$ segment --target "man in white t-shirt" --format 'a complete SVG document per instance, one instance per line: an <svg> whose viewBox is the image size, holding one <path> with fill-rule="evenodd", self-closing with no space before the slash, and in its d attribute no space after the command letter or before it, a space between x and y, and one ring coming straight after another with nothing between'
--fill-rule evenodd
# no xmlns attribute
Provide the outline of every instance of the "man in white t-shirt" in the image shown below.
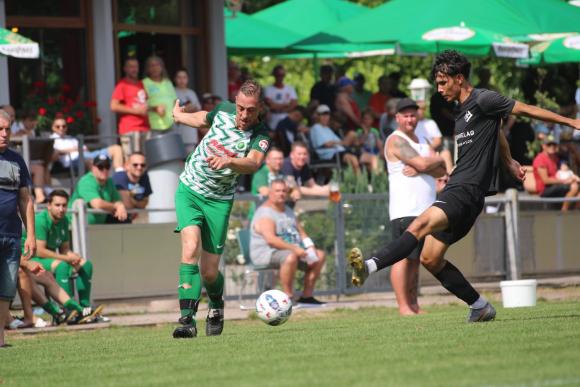
<svg viewBox="0 0 580 387"><path fill-rule="evenodd" d="M274 76L275 80L274 84L266 87L264 93L266 103L270 110L270 112L267 123L271 130L275 130L280 121L287 117L289 111L291 111L297 104L297 97L296 90L292 86L284 84L285 70L282 65L278 65L273 68L272 75Z"/></svg>
<svg viewBox="0 0 580 387"><path fill-rule="evenodd" d="M419 107L411 98L403 98L397 104L395 118L399 127L386 139L384 151L388 169L389 179L389 213L391 221L391 229L393 240L402 235L412 221L433 203L436 199L435 178L445 176L445 165L443 159L434 152L427 143L420 140L416 134ZM408 257L394 264L391 270L391 281L399 307L400 315L410 315L420 313L417 297L419 260L423 245L423 240Z"/></svg>
<svg viewBox="0 0 580 387"><path fill-rule="evenodd" d="M442 135L440 131L438 126L435 121L431 119L425 118L426 102L424 101L417 101L417 120L418 118L417 126L415 130L415 134L419 139L420 142L426 142L430 145L433 150L438 150L442 143Z"/></svg>

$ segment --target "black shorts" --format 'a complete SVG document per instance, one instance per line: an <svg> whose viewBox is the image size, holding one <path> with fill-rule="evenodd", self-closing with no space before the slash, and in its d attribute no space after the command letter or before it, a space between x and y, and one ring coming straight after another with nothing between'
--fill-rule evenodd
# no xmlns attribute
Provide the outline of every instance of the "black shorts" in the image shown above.
<svg viewBox="0 0 580 387"><path fill-rule="evenodd" d="M391 220L390 225L391 223L392 240L399 238L406 230L412 222L417 217L402 217L404 218L399 218ZM409 255L407 258L412 259L416 259L420 258L420 255L423 248L424 243L424 239L422 239L417 246Z"/></svg>
<svg viewBox="0 0 580 387"><path fill-rule="evenodd" d="M485 193L481 191L478 187L470 185L447 185L442 192L438 194L437 199L433 205L443 210L448 219L448 229L431 234L437 239L445 244L450 245L463 238L470 230L483 209L485 200Z"/></svg>
<svg viewBox="0 0 580 387"><path fill-rule="evenodd" d="M546 186L541 196L542 197L554 198L565 197L566 195L570 190L570 185L568 184L556 184L552 185Z"/></svg>

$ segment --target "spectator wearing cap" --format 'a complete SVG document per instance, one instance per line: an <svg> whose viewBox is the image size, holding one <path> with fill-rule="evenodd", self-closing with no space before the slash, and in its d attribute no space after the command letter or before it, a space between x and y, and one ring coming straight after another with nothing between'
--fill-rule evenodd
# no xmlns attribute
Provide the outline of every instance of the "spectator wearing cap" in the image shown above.
<svg viewBox="0 0 580 387"><path fill-rule="evenodd" d="M272 74L275 80L274 84L266 87L264 91L265 100L270 110L267 124L274 131L280 121L287 117L288 113L297 105L297 95L294 87L283 83L286 73L284 68L282 65L278 65L273 68Z"/></svg>
<svg viewBox="0 0 580 387"><path fill-rule="evenodd" d="M364 88L366 80L363 74L358 73L354 76L353 81L355 82L354 87L354 91L352 96L361 111L365 110L369 106L369 102L372 95L372 93Z"/></svg>
<svg viewBox="0 0 580 387"><path fill-rule="evenodd" d="M312 88L310 92L310 103L309 107L311 111L322 104L327 105L333 111L337 92L336 87L333 83L334 68L330 65L324 65L320 67L320 79Z"/></svg>
<svg viewBox="0 0 580 387"><path fill-rule="evenodd" d="M358 174L360 171L360 167L357 155L352 153L351 148L357 145L357 136L356 131L351 131L347 132L345 138L341 139L329 126L330 118L330 110L328 106L324 105L320 105L316 110L315 117L315 122L310 131L310 138L314 149L320 160L332 160L337 154L342 163L352 167L354 172Z"/></svg>
<svg viewBox="0 0 580 387"><path fill-rule="evenodd" d="M297 140L304 141L308 139L309 128L303 124L303 120L308 116L306 110L303 106L297 105L289 112L287 117L280 121L275 129L273 138L278 146L283 152L285 157L289 156L291 144Z"/></svg>
<svg viewBox="0 0 580 387"><path fill-rule="evenodd" d="M66 121L62 118L56 118L53 122L51 127L52 131L50 138L54 139L53 147L55 151L55 158L52 171L56 173L66 171L71 165L78 172L79 158L79 143L77 139L67 134L68 128ZM90 160L100 155L107 157L112 159L115 170L123 170L123 150L119 145L115 144L110 146L93 151L89 151L85 146L83 150L84 157L87 162L87 168L90 164Z"/></svg>
<svg viewBox="0 0 580 387"><path fill-rule="evenodd" d="M80 178L75 188L68 205L70 209L73 203L78 199L83 199L89 208L104 210L108 214L89 213L87 217L89 224L99 224L112 223L114 218L118 221L123 222L127 219L127 210L118 191L115 187L113 180L109 177L109 173L111 166L111 160L105 155L102 154L95 157L90 171Z"/></svg>
<svg viewBox="0 0 580 387"><path fill-rule="evenodd" d="M559 180L557 176L560 160L558 154L558 141L551 134L544 137L542 147L542 151L535 158L533 162L533 171L536 184L536 189L541 197L579 197L579 184L573 175L565 180ZM563 211L568 211L570 207L570 202L563 202L561 209Z"/></svg>
<svg viewBox="0 0 580 387"><path fill-rule="evenodd" d="M345 128L348 130L355 130L360 127L360 109L352 96L354 89L354 81L347 77L343 77L338 80L337 84L338 92L335 105L337 112L341 113L346 119L346 123Z"/></svg>
<svg viewBox="0 0 580 387"><path fill-rule="evenodd" d="M129 156L125 165L125 170L116 172L113 176L113 180L115 187L118 191L124 204L127 209L143 209L147 207L150 195L153 193L147 171L146 159L144 153L136 152ZM138 214L134 214L129 218L135 219Z"/></svg>

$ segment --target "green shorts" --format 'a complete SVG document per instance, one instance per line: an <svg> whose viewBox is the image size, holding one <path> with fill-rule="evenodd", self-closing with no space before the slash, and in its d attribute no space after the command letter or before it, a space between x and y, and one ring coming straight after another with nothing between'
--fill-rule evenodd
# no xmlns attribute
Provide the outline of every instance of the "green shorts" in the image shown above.
<svg viewBox="0 0 580 387"><path fill-rule="evenodd" d="M35 258L31 258L31 260L37 262L41 264L41 265L46 271L50 272L54 271L52 269L52 265L54 261L58 261L56 259L46 258L41 258L33 257Z"/></svg>
<svg viewBox="0 0 580 387"><path fill-rule="evenodd" d="M227 234L230 213L233 205L233 200L221 200L208 198L196 193L184 184L180 182L175 195L175 205L178 225L175 231L179 232L187 226L198 225L201 230L202 247L204 251L214 254L221 254L223 251Z"/></svg>

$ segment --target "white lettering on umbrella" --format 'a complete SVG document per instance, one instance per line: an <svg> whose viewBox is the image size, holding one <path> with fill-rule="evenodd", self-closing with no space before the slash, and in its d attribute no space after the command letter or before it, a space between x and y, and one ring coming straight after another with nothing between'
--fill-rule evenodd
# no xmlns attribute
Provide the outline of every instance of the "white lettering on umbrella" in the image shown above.
<svg viewBox="0 0 580 387"><path fill-rule="evenodd" d="M466 27L452 27L448 28L439 28L429 31L422 35L422 40L433 41L463 41L469 39L475 35L475 31L472 30Z"/></svg>
<svg viewBox="0 0 580 387"><path fill-rule="evenodd" d="M564 39L563 44L566 48L578 50L580 50L580 35L576 36L572 36Z"/></svg>

